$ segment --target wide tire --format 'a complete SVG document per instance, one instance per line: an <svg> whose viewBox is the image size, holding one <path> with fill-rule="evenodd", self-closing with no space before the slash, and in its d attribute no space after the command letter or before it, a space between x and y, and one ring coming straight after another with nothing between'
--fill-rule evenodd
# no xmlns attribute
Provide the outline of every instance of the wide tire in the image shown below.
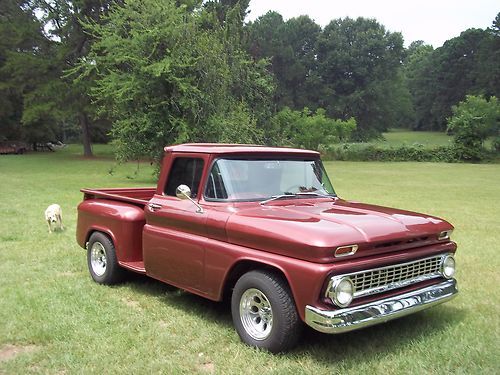
<svg viewBox="0 0 500 375"><path fill-rule="evenodd" d="M87 252L87 261L90 274L96 283L109 285L118 283L123 281L126 271L119 266L114 245L111 239L106 235L100 232L95 232L89 237Z"/></svg>
<svg viewBox="0 0 500 375"><path fill-rule="evenodd" d="M298 315L294 300L287 282L278 274L268 271L255 270L244 274L237 282L234 288L231 301L232 316L234 325L242 341L251 346L267 350L274 353L283 352L293 347L298 341L302 328L302 323Z"/></svg>

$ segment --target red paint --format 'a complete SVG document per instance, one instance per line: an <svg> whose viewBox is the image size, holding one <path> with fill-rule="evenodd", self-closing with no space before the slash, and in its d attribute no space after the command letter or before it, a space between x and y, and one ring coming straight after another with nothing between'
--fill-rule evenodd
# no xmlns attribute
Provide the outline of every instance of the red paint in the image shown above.
<svg viewBox="0 0 500 375"><path fill-rule="evenodd" d="M303 319L306 304L324 309L326 302L322 295L329 276L412 260L438 253L455 252L457 246L451 241L437 241L438 232L454 228L447 222L433 216L389 208L328 198L309 198L278 200L262 205L258 202L208 202L203 199L203 192L213 160L225 156L279 158L283 157L317 159L319 153L305 150L237 145L190 144L166 147L157 188L140 188L84 190L85 198L78 208L77 242L83 247L93 231L102 231L111 237L115 245L118 259L121 265L213 300L220 300L223 296L224 287L233 269L243 262L250 262L277 269L285 276L293 293L299 314ZM197 157L205 162L196 200L204 208L204 214L197 213L194 203L163 194L173 161L177 157ZM359 247L354 255L334 258L336 247L354 244ZM160 209L154 210L149 207L150 203L161 205Z"/></svg>

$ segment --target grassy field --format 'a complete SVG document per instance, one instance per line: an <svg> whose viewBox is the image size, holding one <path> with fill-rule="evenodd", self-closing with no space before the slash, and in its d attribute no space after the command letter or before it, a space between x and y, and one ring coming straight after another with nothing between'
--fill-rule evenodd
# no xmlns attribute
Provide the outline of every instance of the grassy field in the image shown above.
<svg viewBox="0 0 500 375"><path fill-rule="evenodd" d="M351 373L417 374L426 373L500 373L500 367L500 297L499 255L500 201L500 165L441 164L433 163L375 163L327 162L326 166L338 194L345 198L421 211L447 218L457 227L453 236L460 246L457 255L460 295L451 302L393 322L338 336L330 336L307 330L300 345L287 355L273 355L244 346L233 329L228 305L207 301L144 277L135 277L125 284L113 287L100 286L92 282L87 270L84 250L75 244L76 207L82 196L78 189L85 187L138 186L153 185L150 166L142 163L136 175L136 164L116 166L112 159L86 160L78 156L81 149L72 146L57 153L0 156L0 374L48 373L53 374L96 373L102 374L125 373L143 374L158 373L307 373L314 374ZM49 235L42 215L46 207L55 201L63 207L66 232ZM110 154L108 147L95 149L102 157Z"/></svg>
<svg viewBox="0 0 500 375"><path fill-rule="evenodd" d="M391 129L390 131L382 134L383 138L379 140L370 143L378 146L395 147L401 146L403 144L409 145L416 144L421 144L425 147L445 146L451 144L453 140L453 137L449 136L443 132L418 131L409 131L405 129Z"/></svg>

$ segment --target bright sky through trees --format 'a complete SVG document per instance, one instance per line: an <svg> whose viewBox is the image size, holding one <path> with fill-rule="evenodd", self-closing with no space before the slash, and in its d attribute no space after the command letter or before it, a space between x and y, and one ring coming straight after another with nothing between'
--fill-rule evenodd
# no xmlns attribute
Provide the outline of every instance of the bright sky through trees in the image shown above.
<svg viewBox="0 0 500 375"><path fill-rule="evenodd" d="M247 19L253 20L271 10L277 11L286 19L306 14L323 27L333 19L348 17L355 18L360 17L375 18L389 30L393 32L402 32L406 47L414 40L423 40L436 48L441 46L445 41L459 35L463 31L469 28L485 28L491 26L493 20L500 9L500 3L496 0L421 0L417 1L371 0L352 0L346 1L324 0L251 0L249 8L251 12Z"/></svg>

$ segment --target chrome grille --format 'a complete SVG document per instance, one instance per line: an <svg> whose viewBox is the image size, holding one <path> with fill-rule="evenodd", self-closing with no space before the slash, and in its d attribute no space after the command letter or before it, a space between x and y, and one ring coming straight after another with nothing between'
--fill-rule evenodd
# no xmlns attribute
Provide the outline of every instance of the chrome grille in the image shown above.
<svg viewBox="0 0 500 375"><path fill-rule="evenodd" d="M440 255L421 259L415 261L387 266L344 275L334 276L330 282L329 289L333 279L341 277L348 276L353 283L355 291L354 298L357 298L387 291L403 287L423 281L443 276L441 272L441 264L444 258L447 254Z"/></svg>

